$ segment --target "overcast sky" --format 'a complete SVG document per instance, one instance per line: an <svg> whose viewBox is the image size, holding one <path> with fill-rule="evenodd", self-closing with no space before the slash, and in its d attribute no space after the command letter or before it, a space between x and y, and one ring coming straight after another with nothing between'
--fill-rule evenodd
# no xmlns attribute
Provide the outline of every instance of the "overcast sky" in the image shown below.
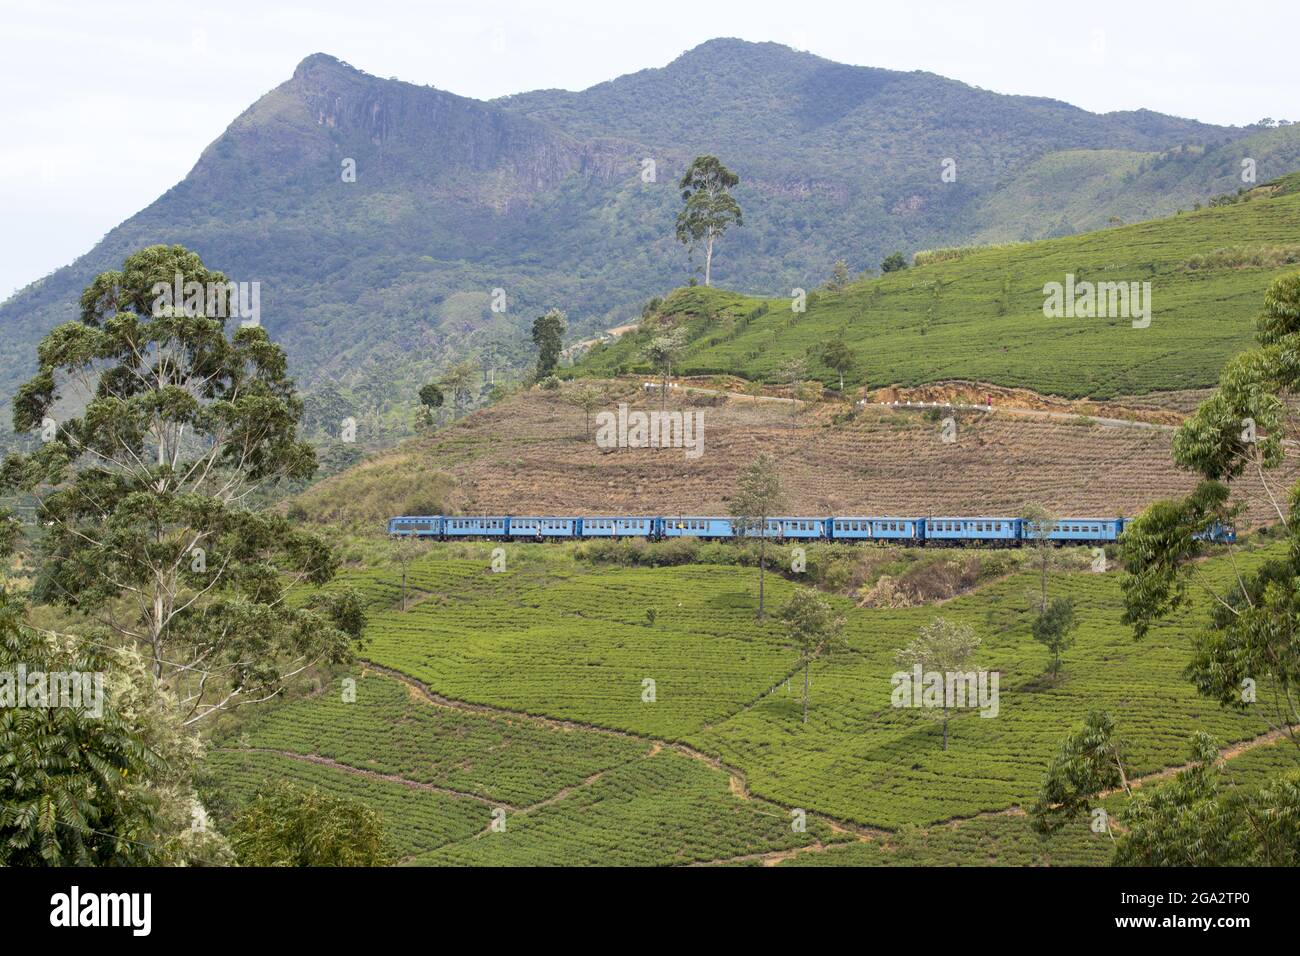
<svg viewBox="0 0 1300 956"><path fill-rule="evenodd" d="M327 52L365 70L482 99L537 88L581 89L624 73L664 65L685 50L718 35L780 42L841 62L903 70L924 69L995 91L1054 97L1096 112L1145 108L1216 123L1242 125L1266 116L1300 120L1300 83L1296 60L1300 2L1100 1L1086 3L821 0L598 0L432 2L245 0L174 4L141 0L0 0L0 291L0 299L87 251L103 234L183 178L204 148L251 102L289 77L298 61L312 52Z"/></svg>

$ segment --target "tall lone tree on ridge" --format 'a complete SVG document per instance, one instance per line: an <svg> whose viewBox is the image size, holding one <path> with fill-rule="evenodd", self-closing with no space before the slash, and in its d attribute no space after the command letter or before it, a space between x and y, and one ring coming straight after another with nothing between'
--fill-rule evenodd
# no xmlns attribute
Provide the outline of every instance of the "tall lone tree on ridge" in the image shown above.
<svg viewBox="0 0 1300 956"><path fill-rule="evenodd" d="M676 235L678 240L692 249L699 244L703 244L705 257L704 276L705 287L711 285L711 265L715 241L721 237L731 225L743 226L741 208L729 191L739 183L739 177L728 169L714 155L697 156L680 182L684 206L677 218Z"/></svg>
<svg viewBox="0 0 1300 956"><path fill-rule="evenodd" d="M758 619L762 620L764 616L764 588L766 532L767 521L770 516L780 513L786 506L782 487L775 463L771 457L761 453L742 475L738 489L730 504L730 513L733 519L733 528L738 538L757 532L759 536L760 561Z"/></svg>
<svg viewBox="0 0 1300 956"><path fill-rule="evenodd" d="M303 407L287 374L286 356L259 325L237 327L229 337L225 327L233 285L182 246L155 245L130 255L120 271L102 272L81 295L81 318L55 327L38 346L38 371L13 398L15 432L39 432L43 442L32 454L12 453L0 467L0 491L31 494L45 530L36 598L78 611L91 622L89 637L134 645L146 656L154 676L176 697L185 724L239 704L274 697L292 677L315 665L349 661L363 624L363 608L355 591L319 592L301 606L289 606L285 594L296 584L323 585L340 564L327 542L271 510L252 510L248 501L280 480L306 480L316 469L315 451L296 433ZM173 304L159 292L179 282L186 291L184 304Z"/></svg>
<svg viewBox="0 0 1300 956"><path fill-rule="evenodd" d="M445 396L439 385L435 382L428 382L419 389L418 395L420 403L419 410L417 414L417 425L430 430L437 426L436 410L441 408L445 401Z"/></svg>

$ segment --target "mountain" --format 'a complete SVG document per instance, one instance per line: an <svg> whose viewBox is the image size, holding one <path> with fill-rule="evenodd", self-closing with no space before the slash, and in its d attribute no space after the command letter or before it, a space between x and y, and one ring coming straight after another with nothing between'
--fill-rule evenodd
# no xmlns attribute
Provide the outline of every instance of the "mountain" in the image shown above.
<svg viewBox="0 0 1300 956"><path fill-rule="evenodd" d="M343 402L372 430L410 417L400 410L417 383L469 350L496 366L527 358L526 328L540 311L555 304L567 310L575 334L627 321L652 294L680 284L691 267L671 228L679 201L675 181L694 154L713 151L736 171L747 224L726 237L715 260L717 282L767 295L821 282L837 258L860 270L895 248L910 250L1010 232L1021 239L1088 226L1110 209L1052 185L1052 166L1081 151L1098 157L1098 193L1122 193L1113 207L1127 218L1161 197L1231 191L1236 185L1233 143L1255 133L1141 111L1096 115L1053 100L995 94L925 72L904 73L839 64L773 44L715 39L663 67L634 73L580 92L538 91L486 102L364 73L321 53L306 58L287 81L251 105L202 155L185 179L111 232L85 255L0 304L0 394L7 397L32 368L36 341L53 325L74 316L77 295L94 273L118 266L130 251L154 243L184 243L235 281L260 282L262 323L288 349L294 373L307 390ZM1300 164L1300 127L1274 131L1269 154L1257 156L1261 178ZM1174 149L1187 158L1163 166L1173 183L1124 176L1132 163L1153 165ZM940 181L945 158L956 163L956 182ZM654 160L654 182L644 181L645 159Z"/></svg>

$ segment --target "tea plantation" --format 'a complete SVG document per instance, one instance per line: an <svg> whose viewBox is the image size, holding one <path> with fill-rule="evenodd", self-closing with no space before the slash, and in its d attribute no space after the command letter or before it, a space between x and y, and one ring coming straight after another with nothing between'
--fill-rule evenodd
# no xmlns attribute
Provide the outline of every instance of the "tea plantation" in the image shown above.
<svg viewBox="0 0 1300 956"><path fill-rule="evenodd" d="M1058 681L1046 676L1046 652L1029 634L1035 575L1020 570L936 607L865 609L831 595L846 621L847 648L813 665L809 722L801 724L798 658L774 617L755 621L756 570L722 565L625 568L581 561L572 547L511 544L506 572L490 571L488 546L432 545L407 566L408 610L402 611L398 565L344 574L340 583L362 588L370 608L366 660L314 694L276 707L213 753L214 770L236 800L245 799L260 780L283 776L361 797L382 811L404 861L419 864L929 864L1099 864L1109 860L1110 841L1081 824L1045 841L1032 833L1024 815L1062 738L1093 708L1110 711L1123 731L1130 773L1138 777L1186 762L1188 737L1204 729L1226 744L1263 735L1266 723L1199 698L1182 675L1202 599L1137 642L1120 623L1119 575L1053 571L1049 591L1074 598L1080 625ZM970 624L982 640L973 667L1000 673L997 715L955 712L947 752L931 713L890 706L894 653L937 614ZM1234 758L1242 773L1295 759L1281 747L1259 747ZM766 599L773 612L789 598L794 583L769 573ZM1234 573L1225 559L1209 559L1202 571L1212 580ZM1274 544L1237 557L1242 569L1273 552ZM503 831L490 826L496 808L505 812Z"/></svg>
<svg viewBox="0 0 1300 956"><path fill-rule="evenodd" d="M915 385L949 379L981 381L1066 396L1100 398L1213 385L1226 358L1250 346L1263 293L1273 279L1300 263L1300 194L1292 193L1074 236L1028 243L954 250L949 257L811 295L805 312L792 310L793 297L762 299L702 287L679 290L668 297L659 313L685 329L690 343L674 369L682 374L724 373L772 382L789 381L781 370L794 358L806 361L809 375L838 386L838 375L821 360L821 348L841 336L856 355L858 365L845 378L853 386ZM1045 318L1044 284L1065 282L1068 273L1078 282L1150 283L1151 322L1137 329L1129 317ZM649 372L642 353L656 330L648 328L594 348L575 374L604 377L620 371Z"/></svg>

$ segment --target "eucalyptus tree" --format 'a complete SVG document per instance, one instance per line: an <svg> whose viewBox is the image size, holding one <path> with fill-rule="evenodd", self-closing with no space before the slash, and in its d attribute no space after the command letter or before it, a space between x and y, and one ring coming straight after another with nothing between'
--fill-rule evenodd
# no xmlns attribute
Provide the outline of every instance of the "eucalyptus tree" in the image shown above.
<svg viewBox="0 0 1300 956"><path fill-rule="evenodd" d="M1030 814L1034 830L1046 837L1087 816L1093 830L1107 833L1115 844L1112 866L1296 866L1300 861L1300 770L1292 770L1255 787L1233 779L1232 762L1223 760L1215 740L1201 731L1190 739L1190 762L1168 781L1135 790L1124 766L1124 746L1113 719L1104 712L1091 712L1083 726L1069 733L1052 763ZM1121 790L1127 797L1117 808L1120 826L1113 828L1102 799Z"/></svg>
<svg viewBox="0 0 1300 956"><path fill-rule="evenodd" d="M1091 805L1105 793L1120 789L1131 792L1123 760L1124 743L1117 732L1114 720L1105 712L1093 711L1087 717L1083 725L1068 734L1051 764L1030 815L1034 829L1045 836L1063 829L1069 822L1087 814Z"/></svg>
<svg viewBox="0 0 1300 956"><path fill-rule="evenodd" d="M40 434L35 451L11 454L0 468L0 489L32 495L42 534L36 596L82 613L95 636L139 646L155 676L175 695L184 723L277 694L291 678L318 664L346 661L360 637L363 610L352 590L320 591L300 603L285 600L296 585L325 585L339 563L326 542L275 511L254 511L248 504L278 482L306 480L317 467L313 449L296 434L302 405L287 374L285 354L257 324L226 330L231 283L181 246L152 246L127 257L121 270L100 273L80 297L80 319L52 329L37 348L38 370L17 392L12 406L15 432ZM159 291L176 283L186 290L184 303L167 303Z"/></svg>
<svg viewBox="0 0 1300 956"><path fill-rule="evenodd" d="M1295 731L1300 722L1300 513L1300 483L1285 489L1275 475L1297 426L1292 410L1300 387L1300 277L1300 273L1277 278L1267 290L1257 326L1257 346L1227 361L1217 389L1175 433L1172 449L1176 464L1201 476L1201 483L1184 499L1156 502L1126 527L1122 540L1124 619L1141 639L1153 624L1188 602L1192 588L1209 597L1206 626L1194 635L1188 675L1200 693L1232 709L1256 712L1300 744ZM1246 566L1232 558L1230 572L1220 584L1208 577L1198 560L1217 547L1207 540L1208 532L1232 523L1242 508L1232 491L1255 498L1272 516L1290 548ZM1236 483L1248 473L1256 480L1249 486Z"/></svg>
<svg viewBox="0 0 1300 956"><path fill-rule="evenodd" d="M565 399L567 403L583 412L584 416L584 438L590 438L590 424L591 414L608 402L608 395L604 389L598 388L588 383L582 383L566 395Z"/></svg>
<svg viewBox="0 0 1300 956"><path fill-rule="evenodd" d="M1053 562L1055 546L1051 536L1058 522L1057 518L1043 506L1036 504L1029 504L1020 513L1025 539L1032 549L1032 560L1038 572L1039 580L1039 592L1035 601L1039 616L1047 612L1049 602L1048 589L1048 574Z"/></svg>
<svg viewBox="0 0 1300 956"><path fill-rule="evenodd" d="M680 182L684 205L677 218L676 235L678 240L692 249L697 245L704 246L704 285L711 285L711 266L715 243L730 227L744 225L741 208L729 191L739 183L739 177L712 155L703 155L695 158Z"/></svg>
<svg viewBox="0 0 1300 956"><path fill-rule="evenodd" d="M432 431L437 425L437 410L444 406L445 396L439 384L431 381L424 384L418 391L419 405L416 421L418 426L426 431Z"/></svg>
<svg viewBox="0 0 1300 956"><path fill-rule="evenodd" d="M843 339L842 336L838 336L826 345L822 357L824 362L839 375L839 390L842 394L844 387L844 376L856 367L857 361L855 354Z"/></svg>

